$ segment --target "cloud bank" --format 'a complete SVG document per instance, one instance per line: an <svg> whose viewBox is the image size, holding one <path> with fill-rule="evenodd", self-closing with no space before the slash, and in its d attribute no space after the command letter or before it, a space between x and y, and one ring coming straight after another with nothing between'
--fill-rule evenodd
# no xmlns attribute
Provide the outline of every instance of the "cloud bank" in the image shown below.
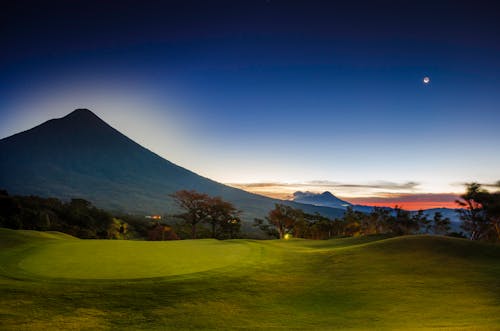
<svg viewBox="0 0 500 331"><path fill-rule="evenodd" d="M297 191L302 191L314 193L320 193L328 190L341 199L348 201L354 204L365 205L394 207L396 205L409 209L422 209L446 207L447 208L457 208L455 201L459 198L458 194L452 193L433 193L419 192L419 182L411 181L397 182L385 181L381 181L362 183L348 183L324 180L309 181L294 183L270 182L240 183L234 183L228 184L251 192L281 199L293 199L293 194Z"/></svg>

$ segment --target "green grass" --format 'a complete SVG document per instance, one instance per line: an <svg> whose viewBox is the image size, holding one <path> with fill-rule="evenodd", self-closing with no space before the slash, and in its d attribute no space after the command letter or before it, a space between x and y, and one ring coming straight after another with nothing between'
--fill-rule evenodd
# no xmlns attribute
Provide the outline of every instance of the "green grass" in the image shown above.
<svg viewBox="0 0 500 331"><path fill-rule="evenodd" d="M162 243L142 241L80 240L74 240L65 242L55 242L39 247L18 263L18 267L31 273L37 275L54 278L99 279L128 279L161 277L185 274L198 273L203 271L225 267L238 263L239 259L248 257L251 252L248 245L224 242L220 243L209 240L196 240L166 242Z"/></svg>
<svg viewBox="0 0 500 331"><path fill-rule="evenodd" d="M62 234L0 229L0 330L98 330L103 329L138 330L324 330L341 329L371 330L418 329L466 330L500 330L500 246L470 242L459 239L425 236L391 238L381 237L362 237L321 241L295 240L286 241L210 240L159 242L79 240Z"/></svg>

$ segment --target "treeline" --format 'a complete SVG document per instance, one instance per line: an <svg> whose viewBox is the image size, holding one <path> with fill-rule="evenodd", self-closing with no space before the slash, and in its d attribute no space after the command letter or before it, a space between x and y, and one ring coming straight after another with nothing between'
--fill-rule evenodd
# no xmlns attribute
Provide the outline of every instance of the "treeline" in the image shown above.
<svg viewBox="0 0 500 331"><path fill-rule="evenodd" d="M89 202L83 199L71 199L67 203L55 198L43 198L35 196L9 196L6 191L0 190L0 227L4 227L14 229L20 229L46 231L60 231L81 238L98 238L102 239L119 238L125 238L128 231L128 227L126 223L113 217L107 212L95 207Z"/></svg>
<svg viewBox="0 0 500 331"><path fill-rule="evenodd" d="M332 220L317 214L312 215L286 205L278 204L269 213L265 219L254 219L254 225L271 237L280 238L292 237L311 239L327 239L340 236L351 236L381 234L401 235L422 234L430 234L447 235L485 241L500 242L500 182L494 185L497 190L493 192L486 191L479 183L467 184L466 191L456 202L459 207L456 211L460 216L462 233L451 232L450 219L437 212L431 217L427 216L423 210L415 212L406 211L397 206L393 209L387 208L374 207L372 213L363 213L348 207L343 217Z"/></svg>
<svg viewBox="0 0 500 331"><path fill-rule="evenodd" d="M308 214L299 209L277 203L265 219L254 219L254 225L270 236L282 239L289 237L312 239L329 239L335 237L340 237L379 234L405 235L423 233L448 234L450 230L450 218L444 218L440 212L436 212L432 218L428 218L422 210L414 213L402 209L398 207L392 209L375 207L371 213L365 213L356 211L349 207L342 218L332 220L317 214Z"/></svg>
<svg viewBox="0 0 500 331"><path fill-rule="evenodd" d="M15 229L46 231L59 231L79 238L90 239L134 239L157 240L173 240L191 238L208 238L227 239L240 237L241 220L239 216L240 212L230 203L218 197L211 197L205 194L192 191L177 191L172 196L183 212L175 215L166 215L160 220L146 221L143 216L127 215L115 215L94 206L88 201L83 199L75 199L65 202L55 198L44 198L36 196L10 196L5 190L0 190L0 227Z"/></svg>
<svg viewBox="0 0 500 331"><path fill-rule="evenodd" d="M147 222L141 217L126 215L114 216L108 212L97 208L84 199L72 199L66 202L53 198L44 198L33 196L9 196L6 191L0 190L0 227L46 231L59 231L81 238L170 240L192 238L212 238L221 239L242 238L240 212L233 204L218 197L212 197L206 194L194 191L180 190L171 195L182 213L165 216L162 221ZM279 238L295 237L309 239L328 239L336 237L382 234L399 235L422 234L426 233L466 237L473 240L500 241L500 181L495 192L484 190L480 184L474 183L467 185L466 191L456 203L462 208L457 210L462 221L461 227L464 233L450 233L450 219L437 212L431 217L427 216L424 211L410 212L399 207L391 208L374 207L371 213L363 213L348 207L342 218L330 219L318 214L309 214L286 205L276 204L264 219L254 219L254 225L270 237Z"/></svg>
<svg viewBox="0 0 500 331"><path fill-rule="evenodd" d="M29 230L46 231L59 231L83 239L133 239L164 240L179 239L172 228L165 225L160 226L155 222L145 222L144 217L129 215L121 215L117 216L94 206L88 201L83 199L75 199L65 202L55 198L44 198L36 196L11 196L4 190L0 190L0 227Z"/></svg>

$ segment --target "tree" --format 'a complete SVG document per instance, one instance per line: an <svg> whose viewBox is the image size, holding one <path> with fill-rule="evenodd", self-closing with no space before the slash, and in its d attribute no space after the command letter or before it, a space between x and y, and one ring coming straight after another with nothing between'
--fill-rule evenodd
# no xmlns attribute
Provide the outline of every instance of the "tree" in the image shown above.
<svg viewBox="0 0 500 331"><path fill-rule="evenodd" d="M363 217L364 219L364 214L360 212L356 211L350 206L346 209L343 219L344 217L345 226L344 230L346 235L351 236L361 235L361 224Z"/></svg>
<svg viewBox="0 0 500 331"><path fill-rule="evenodd" d="M178 206L186 212L176 215L178 217L182 219L191 226L191 235L192 239L196 239L196 228L199 223L203 221L206 221L209 215L209 203L210 197L206 194L197 192L193 190L190 191L186 190L179 190L170 196L174 199Z"/></svg>
<svg viewBox="0 0 500 331"><path fill-rule="evenodd" d="M485 240L500 241L500 236L500 181L493 185L498 190L494 192L489 192L483 189L480 184L476 183L467 184L467 190L465 194L461 195L462 200L457 200L457 203L463 208L458 210L462 221L462 228L470 234L470 239L475 240Z"/></svg>
<svg viewBox="0 0 500 331"><path fill-rule="evenodd" d="M4 227L14 229L23 229L23 223L21 217L20 217L22 209L21 205L14 197L8 196L7 191L1 190L0 193L0 227Z"/></svg>
<svg viewBox="0 0 500 331"><path fill-rule="evenodd" d="M485 214L496 236L495 240L500 241L500 190L492 193L486 193L481 194L478 198L479 202L482 206ZM496 183L496 187L500 189L500 181Z"/></svg>
<svg viewBox="0 0 500 331"><path fill-rule="evenodd" d="M110 239L128 239L128 224L122 220L117 218L112 218L112 222L108 228L107 231L107 238Z"/></svg>
<svg viewBox="0 0 500 331"><path fill-rule="evenodd" d="M431 227L431 220L428 219L423 210L419 210L411 216L414 223L413 226L416 229L417 233L420 229L424 231L424 233L428 233L430 231Z"/></svg>
<svg viewBox="0 0 500 331"><path fill-rule="evenodd" d="M392 224L392 232L398 235L405 235L412 234L419 231L419 225L416 220L416 219L412 217L409 211L407 211L396 205L394 208L395 214Z"/></svg>
<svg viewBox="0 0 500 331"><path fill-rule="evenodd" d="M487 236L490 229L487 218L480 201L485 192L478 183L469 183L466 188L466 192L460 196L461 200L456 200L456 203L462 208L456 210L460 214L460 218L462 221L462 229L468 233L471 240L477 240L486 239Z"/></svg>
<svg viewBox="0 0 500 331"><path fill-rule="evenodd" d="M330 238L334 236L344 236L346 232L346 225L345 221L341 218L335 218L331 224L331 234Z"/></svg>
<svg viewBox="0 0 500 331"><path fill-rule="evenodd" d="M235 217L231 219L226 219L221 222L220 225L220 231L219 238L223 239L226 238L236 238L239 232L240 232L241 224L241 220L239 217Z"/></svg>
<svg viewBox="0 0 500 331"><path fill-rule="evenodd" d="M280 238L280 236L275 226L270 223L267 219L268 218L264 219L255 218L254 221L253 226L258 228L268 236L272 238Z"/></svg>
<svg viewBox="0 0 500 331"><path fill-rule="evenodd" d="M155 222L149 230L148 233L148 239L152 241L176 240L180 239L179 238L173 229L170 225L162 224L159 222Z"/></svg>
<svg viewBox="0 0 500 331"><path fill-rule="evenodd" d="M231 237L235 235L236 230L239 230L240 221L239 216L240 211L236 209L232 203L223 200L222 198L218 197L211 198L209 197L206 202L207 204L207 216L203 222L210 223L211 227L212 238L216 238L218 229L222 232L229 232Z"/></svg>
<svg viewBox="0 0 500 331"><path fill-rule="evenodd" d="M304 213L302 219L298 221L299 225L305 224L303 226L302 237L312 239L329 239L332 237L335 230L335 223L330 219L319 214L320 213L310 214Z"/></svg>
<svg viewBox="0 0 500 331"><path fill-rule="evenodd" d="M370 212L370 217L375 224L375 232L376 234L380 234L390 232L390 221L391 217L390 214L390 210L387 208L378 207L374 207L371 213Z"/></svg>
<svg viewBox="0 0 500 331"><path fill-rule="evenodd" d="M450 219L448 218L443 218L443 216L441 212L436 212L432 220L431 228L434 234L441 234L445 235L446 234L450 231Z"/></svg>
<svg viewBox="0 0 500 331"><path fill-rule="evenodd" d="M287 233L289 233L293 231L295 224L300 218L303 214L301 210L292 208L292 207L280 204L275 204L275 208L269 212L266 218L267 224L263 220L259 219L255 219L254 226L258 226L260 229L266 231L269 235L276 231L279 239L283 239Z"/></svg>

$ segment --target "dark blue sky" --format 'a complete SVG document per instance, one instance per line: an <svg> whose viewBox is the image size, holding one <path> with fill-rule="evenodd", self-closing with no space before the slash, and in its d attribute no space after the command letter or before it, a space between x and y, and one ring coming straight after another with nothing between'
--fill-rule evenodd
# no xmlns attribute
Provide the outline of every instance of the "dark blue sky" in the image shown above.
<svg viewBox="0 0 500 331"><path fill-rule="evenodd" d="M417 182L410 192L453 192L462 190L458 183L471 180L490 182L500 178L500 23L500 13L495 1L394 1L277 1L264 1L52 1L48 3L17 1L3 7L1 15L0 94L1 137L26 129L48 118L61 116L78 107L88 107L114 126L142 144L170 160L204 175L225 182L274 182L301 183L322 180L342 183ZM355 196L389 193L382 188L376 192L335 192ZM421 83L424 76L432 78L429 85Z"/></svg>

